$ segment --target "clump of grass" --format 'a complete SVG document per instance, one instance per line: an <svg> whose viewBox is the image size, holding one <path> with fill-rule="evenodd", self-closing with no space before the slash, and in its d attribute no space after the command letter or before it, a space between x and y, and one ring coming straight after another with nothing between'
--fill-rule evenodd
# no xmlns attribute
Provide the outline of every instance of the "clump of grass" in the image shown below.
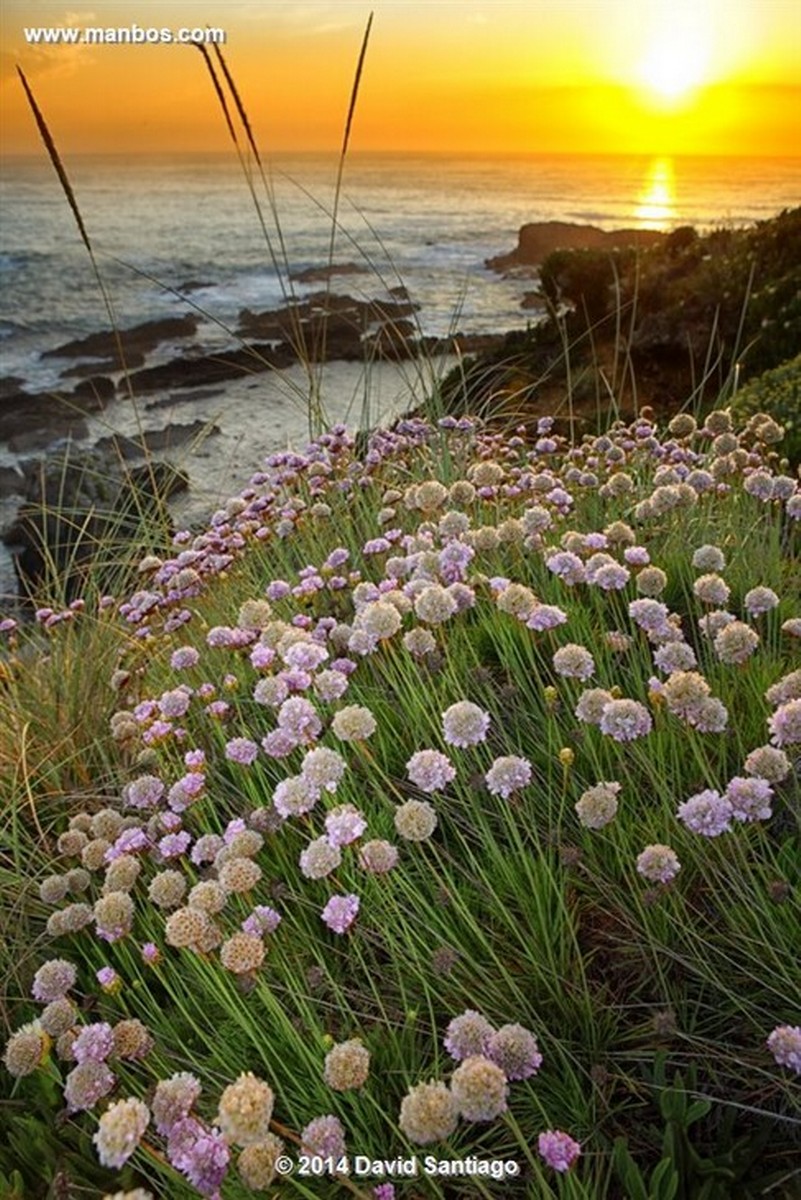
<svg viewBox="0 0 801 1200"><path fill-rule="evenodd" d="M67 996L95 998L70 1026L106 1064L88 1096L63 1036L55 1054L34 1026L8 1043L13 1096L41 1107L43 1082L73 1103L64 1138L95 1132L100 1153L158 1194L247 1196L251 1158L318 1145L315 1121L324 1116L333 1159L280 1185L290 1195L368 1195L379 1179L355 1172L354 1159L418 1155L420 1174L407 1193L447 1197L453 1181L423 1170L423 1158L512 1162L502 1181L478 1174L459 1180L460 1195L650 1196L665 1178L684 1193L792 1195L796 1174L799 969L794 954L801 795L797 773L800 615L794 579L799 509L797 482L774 469L768 420L740 430L722 409L700 424L684 413L660 429L648 412L571 445L544 419L531 439L468 419L410 420L374 434L362 453L339 427L298 453L278 454L194 536L178 534L171 554L142 561L141 585L109 609L49 624L38 693L24 667L28 634L5 623L13 645L5 687L16 730L31 728L33 705L58 675L75 696L84 662L110 673L89 738L75 743L69 775L55 737L59 714L40 714L39 744L53 731L52 764L13 751L8 804L19 885L5 884L33 946L15 972L12 1028L36 1020L53 985L35 971L45 959L71 963ZM105 1029L134 1019L146 1026L141 1057L102 1050ZM188 1070L188 1098L172 1126L153 1087ZM149 1121L115 1157L112 1128L138 1101ZM256 1135L248 1131L246 1092L275 1097ZM439 1108L422 1108L420 1086L432 1080Z"/></svg>

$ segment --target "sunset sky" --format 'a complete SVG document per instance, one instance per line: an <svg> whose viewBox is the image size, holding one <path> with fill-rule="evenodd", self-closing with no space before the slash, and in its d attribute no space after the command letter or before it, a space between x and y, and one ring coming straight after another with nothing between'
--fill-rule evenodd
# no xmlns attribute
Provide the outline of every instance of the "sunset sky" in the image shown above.
<svg viewBox="0 0 801 1200"><path fill-rule="evenodd" d="M338 147L363 30L371 7L375 14L352 136L352 150L526 153L798 154L801 143L801 4L796 0L430 0L287 2L283 0L162 0L73 0L72 5L3 0L0 90L0 148L5 153L40 153L38 138L14 68L23 67L63 153L214 151L228 149L227 133L199 52L180 45L26 45L24 27L222 27L226 32L225 55L264 151L332 150Z"/></svg>

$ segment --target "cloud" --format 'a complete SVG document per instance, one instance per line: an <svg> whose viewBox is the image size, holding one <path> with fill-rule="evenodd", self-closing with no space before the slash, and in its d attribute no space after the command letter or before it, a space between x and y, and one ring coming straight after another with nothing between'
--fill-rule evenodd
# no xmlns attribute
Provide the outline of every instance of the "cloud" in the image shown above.
<svg viewBox="0 0 801 1200"><path fill-rule="evenodd" d="M29 44L25 39L22 31L25 27L36 28L31 20L31 25L23 24L18 42L12 50L3 54L0 66L0 79L6 79L16 74L16 65L21 66L27 76L34 77L46 74L67 77L73 75L94 58L89 46L63 44L57 45ZM94 24L97 19L95 11L80 11L68 10L60 20L52 20L53 27L80 28Z"/></svg>

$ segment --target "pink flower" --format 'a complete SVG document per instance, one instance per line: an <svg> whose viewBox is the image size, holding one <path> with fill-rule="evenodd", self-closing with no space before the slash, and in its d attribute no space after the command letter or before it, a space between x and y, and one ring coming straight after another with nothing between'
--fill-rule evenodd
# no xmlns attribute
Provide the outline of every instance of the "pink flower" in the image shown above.
<svg viewBox="0 0 801 1200"><path fill-rule="evenodd" d="M321 918L330 930L338 934L344 934L354 922L358 913L360 905L360 900L358 896L351 894L343 896L339 895L334 896L328 901L321 914Z"/></svg>
<svg viewBox="0 0 801 1200"><path fill-rule="evenodd" d="M538 1152L548 1166L561 1173L567 1172L579 1156L581 1152L580 1144L563 1131L548 1130L540 1134L538 1140Z"/></svg>

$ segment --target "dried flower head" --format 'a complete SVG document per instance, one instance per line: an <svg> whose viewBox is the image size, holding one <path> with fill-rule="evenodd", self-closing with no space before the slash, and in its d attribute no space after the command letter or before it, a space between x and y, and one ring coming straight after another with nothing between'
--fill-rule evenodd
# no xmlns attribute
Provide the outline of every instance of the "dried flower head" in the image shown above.
<svg viewBox="0 0 801 1200"><path fill-rule="evenodd" d="M396 808L394 816L395 828L400 837L408 841L425 841L430 837L437 825L437 815L432 805L426 801L411 799Z"/></svg>
<svg viewBox="0 0 801 1200"><path fill-rule="evenodd" d="M432 1080L428 1083L421 1083L412 1088L402 1100L398 1124L404 1135L413 1143L424 1145L447 1139L455 1131L459 1115L455 1099L446 1085Z"/></svg>
<svg viewBox="0 0 801 1200"><path fill-rule="evenodd" d="M370 1053L360 1040L356 1038L336 1045L326 1055L324 1069L324 1079L327 1085L337 1091L343 1091L361 1088L366 1081L369 1073Z"/></svg>
<svg viewBox="0 0 801 1200"><path fill-rule="evenodd" d="M263 1141L269 1134L269 1127L274 1105L274 1093L270 1086L250 1072L242 1074L231 1084L225 1088L220 1098L216 1122L227 1142L244 1146Z"/></svg>
<svg viewBox="0 0 801 1200"><path fill-rule="evenodd" d="M489 1121L503 1113L507 1106L508 1084L503 1070L488 1058L479 1055L466 1058L452 1075L451 1092L460 1115L467 1121Z"/></svg>
<svg viewBox="0 0 801 1200"><path fill-rule="evenodd" d="M262 1140L247 1145L239 1156L237 1163L238 1173L245 1186L254 1191L266 1191L275 1178L275 1163L284 1151L284 1143L276 1136L269 1133Z"/></svg>
<svg viewBox="0 0 801 1200"><path fill-rule="evenodd" d="M102 1115L96 1132L93 1137L97 1150L99 1161L103 1166L119 1168L127 1161L137 1148L150 1120L150 1111L143 1102L133 1097L112 1103Z"/></svg>

